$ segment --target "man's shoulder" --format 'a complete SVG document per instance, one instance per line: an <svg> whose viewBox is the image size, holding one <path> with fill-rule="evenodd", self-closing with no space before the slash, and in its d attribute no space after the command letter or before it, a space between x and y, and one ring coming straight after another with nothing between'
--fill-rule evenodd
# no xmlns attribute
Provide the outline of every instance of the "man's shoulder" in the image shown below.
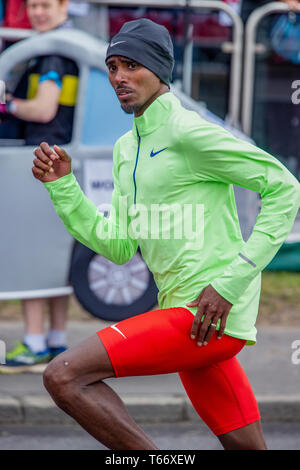
<svg viewBox="0 0 300 470"><path fill-rule="evenodd" d="M193 104L191 108L186 107L183 103L179 102L172 112L169 122L172 126L177 127L179 132L186 132L197 129L205 131L205 130L209 129L217 131L224 131L225 129L224 125L222 120L216 116L214 117L211 113L206 111L204 107L202 111L199 104L199 111L194 108Z"/></svg>
<svg viewBox="0 0 300 470"><path fill-rule="evenodd" d="M188 109L181 105L175 109L167 124L169 133L172 137L174 142L178 142L185 146L189 146L201 141L202 144L209 143L219 137L229 134L227 130L219 123L213 121L194 110Z"/></svg>
<svg viewBox="0 0 300 470"><path fill-rule="evenodd" d="M193 110L188 109L181 104L172 112L171 119L169 119L168 123L174 130L177 134L179 137L179 135L187 133L193 129L198 128L200 129L208 123L199 113Z"/></svg>

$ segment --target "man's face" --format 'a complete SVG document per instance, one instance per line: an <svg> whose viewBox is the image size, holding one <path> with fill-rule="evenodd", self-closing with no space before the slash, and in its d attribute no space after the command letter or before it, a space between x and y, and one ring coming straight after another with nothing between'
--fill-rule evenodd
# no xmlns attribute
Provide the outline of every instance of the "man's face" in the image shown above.
<svg viewBox="0 0 300 470"><path fill-rule="evenodd" d="M121 56L110 56L106 62L109 73L109 80L115 91L120 102L122 108L125 112L130 114L133 113L137 116L140 116L149 105L161 93L162 87L166 87L155 74L145 67L131 59Z"/></svg>
<svg viewBox="0 0 300 470"><path fill-rule="evenodd" d="M68 0L27 0L27 13L33 29L41 33L49 31L55 28L65 21L67 18Z"/></svg>

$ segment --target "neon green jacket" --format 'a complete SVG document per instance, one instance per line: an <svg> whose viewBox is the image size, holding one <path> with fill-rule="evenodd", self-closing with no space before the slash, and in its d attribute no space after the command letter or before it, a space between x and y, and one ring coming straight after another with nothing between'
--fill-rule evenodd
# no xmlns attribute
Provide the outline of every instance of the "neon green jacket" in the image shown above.
<svg viewBox="0 0 300 470"><path fill-rule="evenodd" d="M172 93L168 92L154 101L140 117L134 118L133 128L116 142L114 149L113 164L114 188L110 216L106 217L85 197L72 173L45 185L49 192L56 210L70 233L83 244L117 264L124 264L133 257L139 245L143 257L153 275L159 290L158 301L160 308L184 306L196 298L204 287L211 284L219 294L233 304L227 319L225 333L235 337L246 339L248 345L256 342L255 324L258 311L261 283L261 272L270 262L290 232L300 205L300 183L276 158L247 142L238 139L219 126L207 122L194 112L186 110ZM242 239L235 202L233 184L259 192L262 200L261 210L252 233L247 242ZM194 315L198 309L190 308Z"/></svg>

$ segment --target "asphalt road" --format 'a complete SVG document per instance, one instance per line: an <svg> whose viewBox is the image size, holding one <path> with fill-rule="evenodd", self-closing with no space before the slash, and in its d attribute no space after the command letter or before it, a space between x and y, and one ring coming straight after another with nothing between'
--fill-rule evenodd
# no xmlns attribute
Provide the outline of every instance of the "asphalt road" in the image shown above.
<svg viewBox="0 0 300 470"><path fill-rule="evenodd" d="M21 426L14 426L2 426L0 429L0 449L3 450L108 450L78 426L57 425ZM217 438L208 430L203 426L199 426L199 424L181 423L161 424L149 424L141 426L161 450L221 450L222 448ZM267 423L263 426L265 438L267 445L270 450L300 450L300 423Z"/></svg>

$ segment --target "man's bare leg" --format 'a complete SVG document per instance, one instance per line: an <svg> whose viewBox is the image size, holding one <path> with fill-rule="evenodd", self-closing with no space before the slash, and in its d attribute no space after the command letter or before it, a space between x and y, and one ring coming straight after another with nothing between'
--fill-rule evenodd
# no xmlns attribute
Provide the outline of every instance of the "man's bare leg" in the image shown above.
<svg viewBox="0 0 300 470"><path fill-rule="evenodd" d="M74 347L61 354L49 363L43 377L45 386L57 405L73 418L90 434L96 439L110 449L117 450L139 450L158 449L155 445L134 421L129 414L124 404L117 394L106 384L101 380L115 376L111 362L105 349L99 337L95 334Z"/></svg>
<svg viewBox="0 0 300 470"><path fill-rule="evenodd" d="M218 437L225 450L268 450L264 439L260 420L255 422L243 427L219 436Z"/></svg>

